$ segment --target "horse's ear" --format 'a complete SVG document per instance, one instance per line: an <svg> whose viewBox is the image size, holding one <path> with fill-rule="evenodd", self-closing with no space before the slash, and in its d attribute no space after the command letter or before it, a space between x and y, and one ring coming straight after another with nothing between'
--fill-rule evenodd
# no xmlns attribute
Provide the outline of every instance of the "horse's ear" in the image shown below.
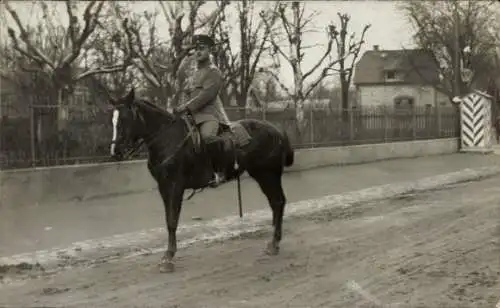
<svg viewBox="0 0 500 308"><path fill-rule="evenodd" d="M128 103L132 103L135 99L135 91L133 87L129 92L125 98L125 101Z"/></svg>

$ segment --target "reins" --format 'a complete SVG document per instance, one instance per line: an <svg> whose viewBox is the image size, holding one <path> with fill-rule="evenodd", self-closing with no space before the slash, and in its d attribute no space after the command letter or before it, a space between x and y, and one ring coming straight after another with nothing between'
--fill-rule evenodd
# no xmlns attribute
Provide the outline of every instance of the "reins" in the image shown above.
<svg viewBox="0 0 500 308"><path fill-rule="evenodd" d="M139 142L135 143L133 147L124 154L123 158L127 159L133 155L139 150L141 146L145 144L148 146L154 142L160 137L162 136L163 130L173 125L176 122L174 121L166 125L162 125L159 130L155 132L151 138L147 137L144 137L139 140ZM165 165L183 148L186 143L188 139L192 137L195 131L195 127L192 125L185 125L188 127L188 131L185 137L179 143L175 148L173 152L159 163L152 166L152 171L154 171L161 167ZM200 192L204 190L204 188L198 189L200 190L193 189L192 192L185 200L190 200L195 194ZM144 118L142 117L140 113L136 113L137 111L133 109L134 117L138 116L142 124L145 124ZM117 142L116 141L112 141L112 144ZM179 118L183 119L182 116Z"/></svg>
<svg viewBox="0 0 500 308"><path fill-rule="evenodd" d="M168 163L178 152L185 144L190 137L191 137L194 132L193 128L192 127L188 125L188 132L181 142L177 145L173 152L173 153L163 160L158 164L153 167L155 168L160 167Z"/></svg>
<svg viewBox="0 0 500 308"><path fill-rule="evenodd" d="M151 138L147 137L140 138L140 141L135 144L132 149L131 149L124 154L124 159L130 158L129 157L134 154L139 150L142 145L146 144L147 147L154 142L160 137L162 136L163 130L173 125L176 121L173 121L166 126L162 125L159 130L155 132ZM188 125L188 132L182 140L175 148L172 154L168 156L164 159L158 164L153 167L155 169L164 165L168 163L177 153L184 145L189 138L191 137L194 132L193 128ZM144 120L141 116L141 121L144 125Z"/></svg>

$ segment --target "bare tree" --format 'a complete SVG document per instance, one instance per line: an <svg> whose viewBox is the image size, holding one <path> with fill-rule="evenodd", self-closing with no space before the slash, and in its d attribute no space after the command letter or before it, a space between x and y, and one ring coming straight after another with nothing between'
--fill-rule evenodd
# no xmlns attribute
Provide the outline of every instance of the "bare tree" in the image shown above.
<svg viewBox="0 0 500 308"><path fill-rule="evenodd" d="M319 83L317 87L312 91L309 97L311 99L321 99L319 100L326 99L330 99L332 95L332 89L330 89L327 85L327 84L324 79L323 81Z"/></svg>
<svg viewBox="0 0 500 308"><path fill-rule="evenodd" d="M210 26L210 32L209 34L213 36L216 42L216 47L212 58L216 66L218 67L222 74L223 80L223 85L220 90L219 95L224 105L229 105L235 96L234 91L235 91L232 85L234 79L238 76L236 68L238 58L231 52L231 43L229 35L233 28L233 26L227 19L227 12L228 6L221 12L221 13L219 18L213 20ZM193 57L192 61L195 61Z"/></svg>
<svg viewBox="0 0 500 308"><path fill-rule="evenodd" d="M97 26L98 30L88 43L92 48L86 50L84 57L84 66L88 66L89 61L92 61L91 65L99 67L109 67L121 62L123 58L128 56L130 60L130 64L132 63L132 59L128 50L128 42L123 36L123 31L121 26L116 18L116 7L110 6L103 14L104 21ZM121 95L131 86L136 87L141 83L140 74L137 69L133 65L124 65L121 70L108 74L98 74L90 76L89 83L94 91L98 93L101 97L110 98L115 98Z"/></svg>
<svg viewBox="0 0 500 308"><path fill-rule="evenodd" d="M226 5L227 1L222 2L220 6L205 17L200 11L206 1L198 0L197 1L167 2L159 1L164 16L169 26L169 40L165 42L159 38L156 22L159 12L150 13L145 11L141 16L134 16L128 19L116 9L117 17L122 20L123 29L125 30L129 54L135 59L134 64L141 72L150 86L154 89L156 97L168 107L176 106L184 80L181 70L187 69L191 60L188 56L190 50L186 47L195 31L211 24L220 14ZM183 26L183 21L187 15L188 26Z"/></svg>
<svg viewBox="0 0 500 308"><path fill-rule="evenodd" d="M68 109L77 85L81 85L83 80L99 74L109 74L120 70L127 65L127 58L123 58L120 62L107 66L97 65L91 61L87 61L88 65L84 65L85 58L92 46L93 39L98 31L98 25L103 22L102 13L105 6L103 1L91 1L81 4L68 0L61 4L64 11L58 13L56 5L52 5L40 0L34 4L34 9L39 10L42 16L36 22L35 26L29 26L29 21L22 20L16 10L15 6L8 1L3 1L5 11L13 25L7 23L8 47L16 59L15 66L8 67L1 75L14 74L28 78L36 90L43 84L43 91L39 96L35 90L29 98L32 123L32 138L33 160L38 149L42 153L52 153L61 156L67 156L69 150L70 134L67 124L69 119ZM65 24L60 21L60 14L66 14L69 21Z"/></svg>
<svg viewBox="0 0 500 308"><path fill-rule="evenodd" d="M334 40L337 51L338 64L338 68L333 68L331 69L337 72L338 71L341 89L341 104L343 111L343 119L347 121L347 109L350 108L349 103L349 87L350 87L354 71L354 66L359 56L362 47L365 42L365 36L371 25L365 25L358 40L354 32L349 35L349 26L350 16L346 14L337 13L340 21L340 31L339 35L335 36Z"/></svg>
<svg viewBox="0 0 500 308"><path fill-rule="evenodd" d="M233 45L229 38L229 33L232 28L226 15L226 11L222 12L222 18L218 19L218 23L214 24L213 31L216 38L220 45L215 59L218 65L224 73L226 88L232 93L225 93L227 97L235 97L238 107L244 107L250 94L255 77L259 70L262 58L270 46L269 40L271 27L266 27L266 23L272 26L277 18L276 11L278 7L278 2L270 7L264 9L257 13L255 9L256 0L241 0L236 5L239 48L237 52L233 49Z"/></svg>
<svg viewBox="0 0 500 308"><path fill-rule="evenodd" d="M109 66L82 66L82 56L89 47L88 43L100 22L101 13L104 5L104 1L90 1L86 4L83 14L83 26L76 13L77 9L75 1L66 0L65 5L66 12L69 21L67 25L63 26L54 21L48 4L44 2L38 2L43 12L43 18L38 25L39 31L33 32L21 20L15 9L10 5L9 1L4 1L4 6L17 27L17 32L9 26L8 32L13 49L21 56L29 59L30 67L23 67L24 70L44 74L51 81L56 93L57 106L65 105L77 82L88 77L99 74L111 73L121 70L128 64L126 59L119 63L115 63ZM57 117L60 120L63 113L59 113ZM65 121L58 121L59 124L64 124ZM58 107L55 111L62 111ZM61 130L62 125L58 125Z"/></svg>
<svg viewBox="0 0 500 308"><path fill-rule="evenodd" d="M38 97L38 100L44 100L47 92L52 87L50 79L46 78L47 76L36 71L32 71L28 69L36 65L31 59L21 56L8 45L7 42L2 42L0 49L0 75L2 86L2 106L12 110L20 114L29 115L33 97Z"/></svg>
<svg viewBox="0 0 500 308"><path fill-rule="evenodd" d="M414 40L418 46L432 53L442 79L434 84L435 88L451 96L467 92L473 83L477 87L482 87L490 82L489 80L495 68L494 55L495 35L500 30L493 8L493 1L470 1L462 2L447 0L449 1L430 2L406 1L400 6L400 10L405 14L415 29ZM471 82L465 82L462 77L460 64L462 60L466 67L472 70L473 76Z"/></svg>
<svg viewBox="0 0 500 308"><path fill-rule="evenodd" d="M280 86L292 99L295 107L299 134L301 131L304 118L304 102L312 92L329 74L329 70L339 63L339 59L334 59L331 54L335 38L339 34L336 27L332 24L327 27L326 44L326 48L323 54L313 66L309 70L304 71L303 64L304 54L307 49L316 46L305 46L302 42L305 36L308 32L312 31L311 24L318 11L305 16L305 5L297 1L293 1L290 6L289 3L280 3L276 13L277 21L274 27L264 19L265 23L271 34L271 42L274 54L279 56L285 60L292 69L294 76L294 85L291 90L282 82L279 75L271 70L267 70L274 78ZM277 33L277 29L285 29ZM314 74L318 75L313 79Z"/></svg>
<svg viewBox="0 0 500 308"><path fill-rule="evenodd" d="M252 93L259 101L262 105L260 106L266 105L270 102L276 101L283 100L281 93L279 92L280 88L275 79L271 77L270 79L267 74L256 77L256 81L252 86ZM261 79L263 80L258 80Z"/></svg>

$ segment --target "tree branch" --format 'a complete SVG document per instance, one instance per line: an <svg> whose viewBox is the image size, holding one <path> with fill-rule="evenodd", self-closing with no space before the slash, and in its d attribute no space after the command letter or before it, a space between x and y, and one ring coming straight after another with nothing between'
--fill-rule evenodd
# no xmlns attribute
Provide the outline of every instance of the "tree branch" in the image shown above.
<svg viewBox="0 0 500 308"><path fill-rule="evenodd" d="M45 61L37 56L30 53L25 49L24 49L20 46L18 41L13 30L9 28L8 33L11 39L14 46L15 47L13 48L26 57L36 62L42 67L45 65L48 65Z"/></svg>
<svg viewBox="0 0 500 308"><path fill-rule="evenodd" d="M268 31L270 38L270 42L273 48L273 53L279 53L287 62L291 63L291 59L289 57L282 49L276 41L277 40L273 37L274 27L274 21L271 25L264 15L261 14L261 18L265 25L267 31ZM287 34L288 42L291 38L288 28L288 22L285 15L280 11L277 15L281 22L281 23ZM278 10L283 10L286 8L286 4L280 3L278 5ZM276 20L276 17L273 17L273 20ZM277 13L273 13L274 16Z"/></svg>
<svg viewBox="0 0 500 308"><path fill-rule="evenodd" d="M292 96L293 96L293 92L285 85L283 84L277 74L273 72L270 70L261 69L261 72L269 74L278 84L282 90L286 92L287 95Z"/></svg>
<svg viewBox="0 0 500 308"><path fill-rule="evenodd" d="M78 32L79 30L77 29L78 25L78 19L73 13L72 2L71 0L67 0L65 1L66 5L66 9L68 16L69 21L68 24L68 34L74 46L75 42L76 44ZM89 5L90 6L92 6L95 2L96 1L91 1Z"/></svg>
<svg viewBox="0 0 500 308"><path fill-rule="evenodd" d="M137 58L140 60L140 64L136 61L135 63L137 68L141 71L149 82L156 87L161 87L161 82L159 77L154 67L150 62L150 60L145 56L140 37L139 30L131 26L128 19L123 19L122 26L127 38L129 57L132 59ZM138 52L135 47L136 45L139 50Z"/></svg>
<svg viewBox="0 0 500 308"><path fill-rule="evenodd" d="M90 12L97 1L90 1L86 8L84 12L84 27L80 35L78 37L78 29L76 28L78 25L78 19L73 15L70 2L73 0L66 0L68 14L70 19L69 24L68 31L70 32L70 36L72 44L72 52L68 56L63 59L63 64L68 64L72 63L77 59L81 52L83 45L90 35L92 33L93 33L97 25L99 16L103 6L104 2L100 1L94 13Z"/></svg>
<svg viewBox="0 0 500 308"><path fill-rule="evenodd" d="M307 89L304 94L304 97L309 97L309 96L316 87L323 81L326 76L328 76L328 68L324 68L321 74L317 77L315 81L311 83Z"/></svg>
<svg viewBox="0 0 500 308"><path fill-rule="evenodd" d="M20 36L21 40L25 43L27 48L25 50L20 47L18 43L17 39L15 39L15 34L13 29L9 28L8 31L11 38L15 40L14 43L17 50L25 55L30 54L30 50L34 54L31 58L38 62L42 62L50 67L50 68L55 69L56 65L46 56L37 48L32 43L29 38L29 34L23 26L17 13L10 5L8 0L3 1L5 7L10 14L14 20L20 32Z"/></svg>
<svg viewBox="0 0 500 308"><path fill-rule="evenodd" d="M333 43L333 42L332 38L329 38L327 46L327 49L326 49L324 54L314 66L302 76L302 83L321 66L329 55L330 55L332 49ZM335 65L331 63L327 66L332 66Z"/></svg>
<svg viewBox="0 0 500 308"><path fill-rule="evenodd" d="M76 81L95 75L100 74L108 74L118 72L124 70L129 64L125 62L123 63L114 65L86 71L76 76L73 80Z"/></svg>
<svg viewBox="0 0 500 308"><path fill-rule="evenodd" d="M349 67L350 69L348 75L347 81L349 85L351 84L355 63L359 56L360 51L362 46L365 42L365 36L368 30L371 26L370 23L363 28L361 36L359 42L356 44L351 45L353 49L353 55L351 63Z"/></svg>
<svg viewBox="0 0 500 308"><path fill-rule="evenodd" d="M250 76L255 76L256 69L262 55L262 54L265 50L265 45L270 42L271 32L262 19L261 19L255 31L254 35L255 39L257 37L257 33L262 27L264 30L264 34L261 40L261 42L257 50L259 50L258 51L254 59L254 61L250 69ZM279 2L276 2L271 12L271 21L270 25L271 27L275 24L276 20L276 12L279 7ZM262 15L261 18L263 18Z"/></svg>

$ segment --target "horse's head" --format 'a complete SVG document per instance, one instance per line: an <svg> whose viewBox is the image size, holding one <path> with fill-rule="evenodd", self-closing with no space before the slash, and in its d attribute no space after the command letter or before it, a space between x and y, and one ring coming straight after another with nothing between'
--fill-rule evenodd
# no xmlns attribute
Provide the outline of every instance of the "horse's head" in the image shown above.
<svg viewBox="0 0 500 308"><path fill-rule="evenodd" d="M112 122L113 132L110 151L111 157L117 160L123 160L125 152L130 151L138 147L138 143L141 138L142 129L141 124L141 119L139 114L137 105L135 102L135 93L133 88L127 95L116 100L113 99L109 100L113 108L112 117Z"/></svg>

